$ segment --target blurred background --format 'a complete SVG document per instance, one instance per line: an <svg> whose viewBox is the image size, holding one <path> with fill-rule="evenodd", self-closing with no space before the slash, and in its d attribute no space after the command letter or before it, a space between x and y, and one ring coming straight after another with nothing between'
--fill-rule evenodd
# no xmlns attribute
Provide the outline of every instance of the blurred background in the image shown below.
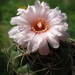
<svg viewBox="0 0 75 75"><path fill-rule="evenodd" d="M29 3L29 5L30 5L34 4L35 0L0 0L0 75L13 75L11 70L10 69L7 73L7 60L8 62L7 57L4 52L6 52L6 51L13 42L12 39L11 40L8 36L8 32L10 29L11 27L12 29L12 25L10 25L10 21L11 17L17 16L16 15L18 7L19 8L25 8L26 9ZM50 6L50 8L60 7L58 8L63 12L61 13L66 13L68 18L68 20L67 20L69 25L69 29L67 31L70 35L71 38L75 39L75 0L39 0L42 2L43 1L49 4Z"/></svg>

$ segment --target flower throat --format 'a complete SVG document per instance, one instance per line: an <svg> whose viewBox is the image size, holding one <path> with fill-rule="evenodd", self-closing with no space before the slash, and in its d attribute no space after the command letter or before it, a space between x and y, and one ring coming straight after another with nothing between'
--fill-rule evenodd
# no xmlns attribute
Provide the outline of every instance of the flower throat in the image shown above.
<svg viewBox="0 0 75 75"><path fill-rule="evenodd" d="M48 30L49 27L47 22L44 20L40 18L39 18L35 20L31 23L31 27L32 31L34 31L36 33L42 33Z"/></svg>

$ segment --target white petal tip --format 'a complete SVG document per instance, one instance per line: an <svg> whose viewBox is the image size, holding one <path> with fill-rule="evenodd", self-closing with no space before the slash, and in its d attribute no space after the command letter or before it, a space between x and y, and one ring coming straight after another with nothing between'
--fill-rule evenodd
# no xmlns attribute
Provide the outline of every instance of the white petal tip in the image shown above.
<svg viewBox="0 0 75 75"><path fill-rule="evenodd" d="M53 45L53 48L58 48L60 46L58 45Z"/></svg>

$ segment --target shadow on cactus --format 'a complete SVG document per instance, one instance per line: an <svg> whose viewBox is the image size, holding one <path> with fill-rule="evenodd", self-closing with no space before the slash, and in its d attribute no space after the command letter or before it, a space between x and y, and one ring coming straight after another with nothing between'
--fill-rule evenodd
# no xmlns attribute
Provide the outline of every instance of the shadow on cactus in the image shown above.
<svg viewBox="0 0 75 75"><path fill-rule="evenodd" d="M70 70L72 65L73 65L72 55L73 51L72 44L68 42L64 42L60 41L60 47L57 49L52 48L49 44L50 51L51 50L49 54L47 55L40 55L38 52L38 51L35 53L29 53L27 52L27 48L23 49L23 50L19 48L19 46L15 43L9 48L8 53L7 55L9 59L7 67L9 67L13 70L14 74L15 75L66 75L68 74Z"/></svg>

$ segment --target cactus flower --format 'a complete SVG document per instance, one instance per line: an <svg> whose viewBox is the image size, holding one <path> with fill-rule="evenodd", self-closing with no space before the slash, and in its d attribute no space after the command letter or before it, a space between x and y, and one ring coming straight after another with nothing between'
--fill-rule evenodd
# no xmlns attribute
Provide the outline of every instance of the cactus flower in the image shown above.
<svg viewBox="0 0 75 75"><path fill-rule="evenodd" d="M24 48L27 43L27 51L31 53L33 53L37 51L42 55L46 55L49 54L50 50L49 45L48 47L48 43L49 43L51 47L56 48L58 48L60 44L59 40L60 42L60 40L65 41L66 41L69 36L69 34L65 31L68 29L68 25L66 19L67 21L67 17L65 13L61 13L61 9L60 11L58 7L57 7L53 9L49 9L51 8L44 2L40 3L40 1L38 0L36 0L34 5L30 6L27 7L27 9L23 9L19 8L18 11L17 16L12 18L11 19L10 23L13 25L17 25L15 26L8 32L9 36L9 37L14 39L14 43L15 42L23 48Z"/></svg>

